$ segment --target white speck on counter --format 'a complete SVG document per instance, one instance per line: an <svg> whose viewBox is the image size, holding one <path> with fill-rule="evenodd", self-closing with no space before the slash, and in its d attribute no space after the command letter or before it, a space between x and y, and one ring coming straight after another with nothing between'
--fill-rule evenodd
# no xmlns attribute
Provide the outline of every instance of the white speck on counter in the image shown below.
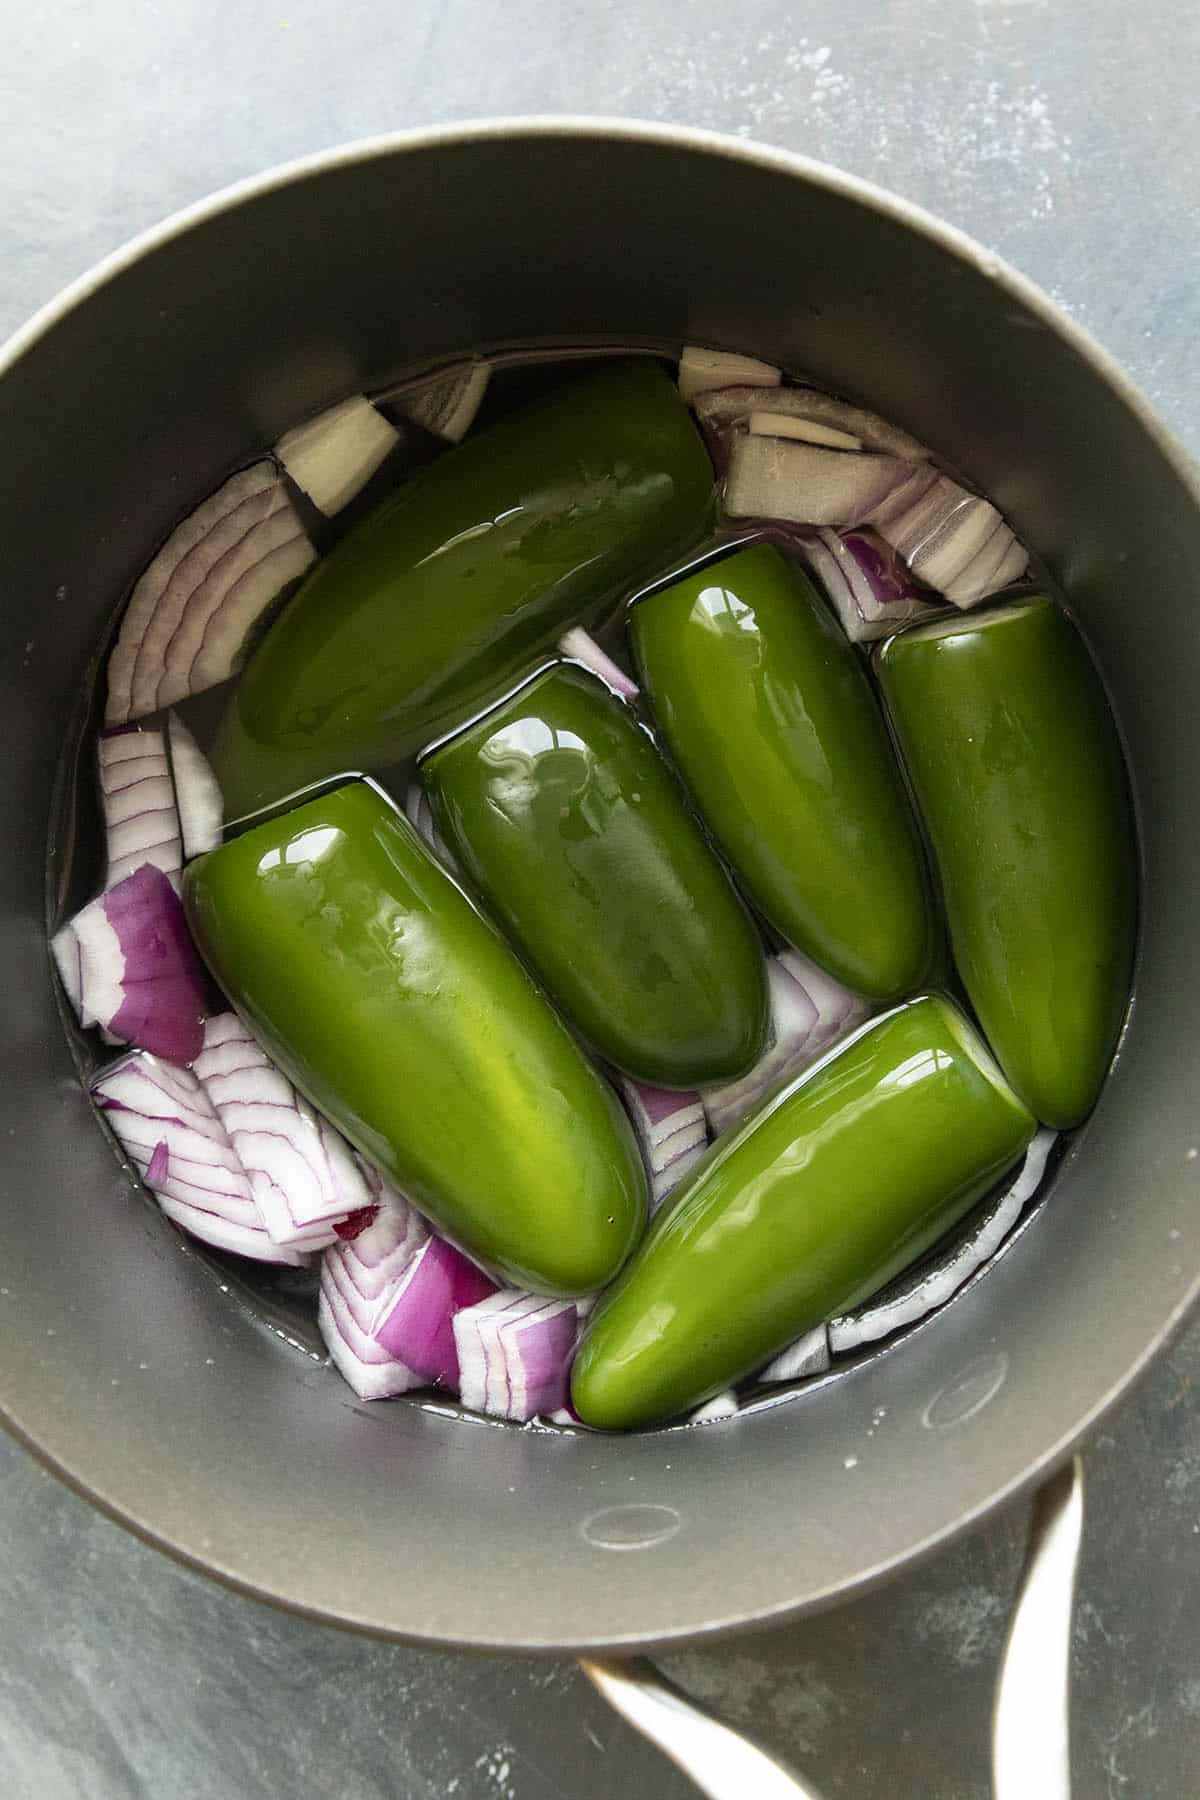
<svg viewBox="0 0 1200 1800"><path fill-rule="evenodd" d="M855 1456L850 1456L844 1459L843 1466L846 1470L851 1470L858 1466L858 1458Z"/></svg>

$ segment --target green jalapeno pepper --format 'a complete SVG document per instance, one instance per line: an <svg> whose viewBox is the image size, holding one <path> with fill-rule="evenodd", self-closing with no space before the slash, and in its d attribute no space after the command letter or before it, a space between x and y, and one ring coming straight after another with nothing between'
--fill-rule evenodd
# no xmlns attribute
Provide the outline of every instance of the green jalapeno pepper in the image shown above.
<svg viewBox="0 0 1200 1800"><path fill-rule="evenodd" d="M767 1027L766 966L757 933L731 882L690 813L684 795L634 714L593 675L561 664L542 673L484 718L425 758L421 770L439 828L465 872L553 994L599 1053L639 1081L681 1089L728 1079L746 1070L763 1050Z"/></svg>
<svg viewBox="0 0 1200 1800"><path fill-rule="evenodd" d="M942 886L953 952L969 998L1010 1081L1042 1122L1062 1129L1077 1124L1092 1107L1113 1051L1130 986L1135 922L1133 834L1122 756L1105 694L1083 642L1061 608L1043 596L1022 603L915 628L886 642L879 656L881 681L929 836Z"/></svg>
<svg viewBox="0 0 1200 1800"><path fill-rule="evenodd" d="M664 739L712 832L759 909L779 932L848 986L874 999L891 999L912 991L926 976L932 936L919 840L884 723L862 665L804 576L772 546L761 542L723 558L639 600L630 611L631 643Z"/></svg>
<svg viewBox="0 0 1200 1800"><path fill-rule="evenodd" d="M938 1239L1020 1156L1036 1129L1034 1120L1006 1083L976 1032L950 1002L928 995L889 1013L797 1079L707 1153L680 1194L658 1217L619 1282L593 1313L575 1361L572 1403L585 1424L616 1430L651 1423L690 1408L759 1367L792 1339L878 1289Z"/></svg>
<svg viewBox="0 0 1200 1800"><path fill-rule="evenodd" d="M658 365L647 361L614 366L559 389L461 445L418 473L316 566L254 651L227 710L213 755L231 817L331 775L386 765L438 737L525 673L570 623L599 611L636 573L698 537L712 508L713 474L707 454L674 385Z"/></svg>
<svg viewBox="0 0 1200 1800"><path fill-rule="evenodd" d="M614 1095L508 946L427 852L410 825L368 784L345 785L241 835L190 864L184 881L187 913L201 951L235 1006L294 1084L420 1207L464 1247L496 1266L517 1285L547 1292L583 1293L611 1279L636 1241L646 1214L645 1172L630 1127Z"/></svg>

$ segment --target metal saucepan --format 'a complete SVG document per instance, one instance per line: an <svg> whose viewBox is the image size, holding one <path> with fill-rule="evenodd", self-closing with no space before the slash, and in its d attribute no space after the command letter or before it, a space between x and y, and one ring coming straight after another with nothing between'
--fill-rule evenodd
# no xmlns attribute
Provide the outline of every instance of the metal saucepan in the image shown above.
<svg viewBox="0 0 1200 1800"><path fill-rule="evenodd" d="M242 1589L316 1617L411 1640L522 1651L630 1653L786 1619L848 1597L931 1551L1055 1469L1160 1348L1200 1288L1200 1221L1192 1199L1200 1138L1200 988L1196 981L1200 837L1188 824L1200 786L1200 634L1195 627L1200 491L1184 457L1116 367L1039 293L958 234L864 184L791 156L693 132L615 123L518 121L421 132L328 153L231 190L151 233L72 288L19 335L0 364L0 587L4 606L3 960L2 1411L12 1429L79 1490L154 1544ZM46 833L57 754L90 657L125 586L183 507L304 414L414 364L480 345L694 340L748 350L869 402L928 442L994 498L1068 591L1113 694L1136 786L1144 867L1142 944L1132 1020L1099 1107L1060 1171L1049 1203L985 1278L901 1343L791 1403L717 1426L612 1440L477 1426L409 1404L368 1407L216 1290L211 1272L125 1183L80 1091L52 996L44 941Z"/></svg>

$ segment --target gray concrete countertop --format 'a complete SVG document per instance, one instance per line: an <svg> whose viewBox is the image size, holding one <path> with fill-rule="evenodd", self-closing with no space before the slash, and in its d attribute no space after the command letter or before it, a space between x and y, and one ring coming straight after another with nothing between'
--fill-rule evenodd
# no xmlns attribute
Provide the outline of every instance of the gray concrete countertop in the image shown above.
<svg viewBox="0 0 1200 1800"><path fill-rule="evenodd" d="M101 255L175 208L271 163L360 135L436 120L539 111L612 113L703 125L801 150L878 181L946 216L1033 276L1121 360L1193 450L1200 450L1200 112L1195 103L1200 14L1161 0L841 0L742 0L737 8L701 0L404 0L400 6L287 0L255 9L176 0L28 0L7 10L0 76L0 336ZM9 1800L276 1800L539 1800L685 1799L689 1787L606 1711L569 1665L459 1657L368 1642L284 1616L206 1584L100 1519L8 1442L0 1443L0 1792ZM795 1760L828 1795L864 1800L983 1800L990 1686L1019 1559L1024 1520L1018 1509L911 1577L832 1615L760 1637L670 1657L670 1672ZM1200 1329L1193 1327L1088 1449L1089 1524L1076 1631L1075 1763L1078 1800L1185 1800L1200 1788L1200 1417Z"/></svg>

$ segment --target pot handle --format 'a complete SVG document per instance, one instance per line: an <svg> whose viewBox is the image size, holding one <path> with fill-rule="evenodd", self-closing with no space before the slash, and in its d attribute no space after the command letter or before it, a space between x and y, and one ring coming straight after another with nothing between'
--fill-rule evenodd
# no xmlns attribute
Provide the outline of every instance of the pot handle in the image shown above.
<svg viewBox="0 0 1200 1800"><path fill-rule="evenodd" d="M1070 1800L1069 1739L1068 1723L1072 1608L1083 1518L1083 1475L1078 1456L1044 1485L1035 1498L1025 1561L999 1674L993 1716L993 1800ZM687 1697L646 1659L581 1658L582 1671L608 1703L682 1769L711 1800L821 1800L815 1789L803 1778Z"/></svg>

